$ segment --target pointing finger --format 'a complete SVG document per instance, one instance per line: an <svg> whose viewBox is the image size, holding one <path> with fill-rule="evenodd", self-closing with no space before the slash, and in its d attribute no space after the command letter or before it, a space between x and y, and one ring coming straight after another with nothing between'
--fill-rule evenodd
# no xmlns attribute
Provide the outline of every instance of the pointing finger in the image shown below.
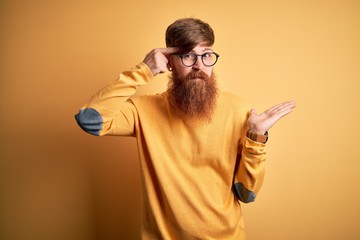
<svg viewBox="0 0 360 240"><path fill-rule="evenodd" d="M167 48L159 48L159 51L165 55L169 55L173 53L176 53L179 49L176 47L169 47Z"/></svg>

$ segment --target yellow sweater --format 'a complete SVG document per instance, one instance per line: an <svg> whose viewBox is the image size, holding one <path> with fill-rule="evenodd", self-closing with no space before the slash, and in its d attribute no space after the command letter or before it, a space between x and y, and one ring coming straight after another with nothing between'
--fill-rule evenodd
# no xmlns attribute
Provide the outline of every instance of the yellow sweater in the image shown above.
<svg viewBox="0 0 360 240"><path fill-rule="evenodd" d="M141 239L245 239L244 225L239 200L243 202L250 202L254 200L261 186L264 176L265 144L252 141L244 136L247 129L246 123L250 107L239 97L220 91L212 121L207 124L202 124L186 121L173 113L166 93L148 96L132 96L138 87L146 83L154 77L146 64L141 63L134 68L121 74L118 80L110 83L96 94L92 98L80 111L75 117L82 129L94 135L108 135L133 136L137 138L141 170L143 191Z"/></svg>

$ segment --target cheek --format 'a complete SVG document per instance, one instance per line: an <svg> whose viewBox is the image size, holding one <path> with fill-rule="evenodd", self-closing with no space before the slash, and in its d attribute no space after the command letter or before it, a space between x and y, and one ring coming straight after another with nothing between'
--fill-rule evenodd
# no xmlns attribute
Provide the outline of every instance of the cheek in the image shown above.
<svg viewBox="0 0 360 240"><path fill-rule="evenodd" d="M181 75L180 75L182 79L186 79L186 78L191 71L185 71L181 72Z"/></svg>
<svg viewBox="0 0 360 240"><path fill-rule="evenodd" d="M190 73L191 69L192 68L185 68L182 66L175 66L177 75L181 78L184 78Z"/></svg>

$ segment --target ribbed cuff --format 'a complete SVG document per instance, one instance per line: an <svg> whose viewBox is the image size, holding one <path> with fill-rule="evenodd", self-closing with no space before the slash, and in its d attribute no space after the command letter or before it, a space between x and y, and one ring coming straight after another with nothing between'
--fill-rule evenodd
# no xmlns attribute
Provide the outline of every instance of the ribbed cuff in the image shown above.
<svg viewBox="0 0 360 240"><path fill-rule="evenodd" d="M148 65L143 62L139 63L136 67L142 70L145 75L146 79L146 81L150 81L149 80L154 78L154 74L153 76L152 72L148 66Z"/></svg>

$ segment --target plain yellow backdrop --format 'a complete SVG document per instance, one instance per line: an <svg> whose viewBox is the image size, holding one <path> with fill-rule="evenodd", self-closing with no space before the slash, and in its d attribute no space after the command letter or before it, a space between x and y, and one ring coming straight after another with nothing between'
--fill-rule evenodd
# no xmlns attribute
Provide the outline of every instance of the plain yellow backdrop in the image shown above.
<svg viewBox="0 0 360 240"><path fill-rule="evenodd" d="M360 208L358 202L360 195L360 149L359 145L360 127L360 0L326 0L210 1L108 1L2 0L0 4L0 223L0 239L8 240L19 239L50 240L137 239L140 191L138 161L135 139L110 137L97 138L83 133L76 124L73 116L92 94L108 82L117 78L118 74L142 61L147 52L156 47L164 47L164 31L171 22L181 17L198 17L210 23L216 34L215 51L221 55L215 68L220 88L246 98L259 111L286 100L297 100L297 109L270 130L270 139L267 146L268 159L265 182L256 202L243 206L249 240L353 240L360 239ZM167 84L167 74L162 74L138 93L149 94L165 91Z"/></svg>

